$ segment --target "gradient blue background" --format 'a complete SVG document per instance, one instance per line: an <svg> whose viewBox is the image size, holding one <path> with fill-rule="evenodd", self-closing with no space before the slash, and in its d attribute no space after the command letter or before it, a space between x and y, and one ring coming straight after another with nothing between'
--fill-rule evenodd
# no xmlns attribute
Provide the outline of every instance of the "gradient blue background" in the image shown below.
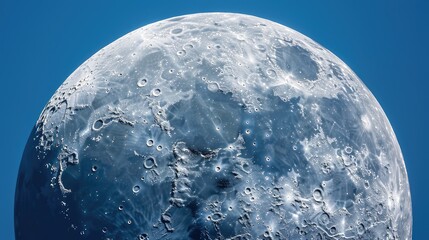
<svg viewBox="0 0 429 240"><path fill-rule="evenodd" d="M246 13L269 19L290 27L310 37L330 50L348 64L369 88L379 101L393 126L404 155L411 186L414 222L413 227L413 239L424 239L428 236L427 227L429 215L429 140L429 96L428 92L429 50L429 13L428 1L366 0L354 1L340 0L336 1L236 0L218 0L94 1L46 1L0 0L0 100L2 112L0 119L1 123L0 198L0 239L14 239L13 214L13 204L16 178L21 156L29 134L41 111L54 92L68 76L82 63L97 51L121 36L139 27L158 20L178 15L200 12L220 11Z"/></svg>

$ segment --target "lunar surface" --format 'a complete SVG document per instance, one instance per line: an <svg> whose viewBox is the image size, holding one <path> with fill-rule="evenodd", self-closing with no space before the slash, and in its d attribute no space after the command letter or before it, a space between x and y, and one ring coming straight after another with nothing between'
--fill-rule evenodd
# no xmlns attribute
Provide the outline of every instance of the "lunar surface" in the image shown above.
<svg viewBox="0 0 429 240"><path fill-rule="evenodd" d="M101 50L81 65L57 90L40 115L26 146L18 176L15 205L16 239L230 239L411 239L412 221L410 193L404 161L394 133L382 109L374 97L352 70L328 50L296 31L268 20L246 15L225 13L206 13L177 17L154 23L131 32Z"/></svg>

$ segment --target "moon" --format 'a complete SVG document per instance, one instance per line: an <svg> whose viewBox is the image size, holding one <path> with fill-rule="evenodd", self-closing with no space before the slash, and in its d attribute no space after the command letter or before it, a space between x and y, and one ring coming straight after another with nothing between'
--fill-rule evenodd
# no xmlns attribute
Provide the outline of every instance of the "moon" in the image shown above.
<svg viewBox="0 0 429 240"><path fill-rule="evenodd" d="M15 202L15 232L18 239L191 239L411 239L412 225L411 199L407 174L400 148L389 121L375 98L353 71L332 53L304 35L272 21L248 15L229 13L202 13L176 17L153 23L127 34L99 51L73 72L58 89L44 108L30 136L23 155L17 182Z"/></svg>

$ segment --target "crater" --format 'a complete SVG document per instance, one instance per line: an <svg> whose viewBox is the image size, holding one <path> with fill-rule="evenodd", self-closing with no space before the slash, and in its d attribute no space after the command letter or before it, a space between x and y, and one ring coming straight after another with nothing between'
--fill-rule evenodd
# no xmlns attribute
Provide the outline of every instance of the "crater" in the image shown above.
<svg viewBox="0 0 429 240"><path fill-rule="evenodd" d="M284 71L293 75L297 78L301 80L305 80L314 81L318 79L317 75L319 71L318 65L315 61L311 59L310 54L307 50L299 46L285 46L276 49L275 56L276 62L279 67Z"/></svg>

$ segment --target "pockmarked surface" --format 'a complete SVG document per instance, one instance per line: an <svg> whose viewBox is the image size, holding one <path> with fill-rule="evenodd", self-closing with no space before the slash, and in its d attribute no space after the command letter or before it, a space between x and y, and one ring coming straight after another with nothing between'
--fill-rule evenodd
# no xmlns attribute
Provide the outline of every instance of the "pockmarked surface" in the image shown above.
<svg viewBox="0 0 429 240"><path fill-rule="evenodd" d="M361 81L341 60L312 40L289 28L267 20L247 15L224 13L205 13L173 18L151 24L130 33L102 49L79 67L61 86L47 104L31 134L23 156L18 179L15 206L15 228L18 239L174 239L411 239L412 218L409 185L402 155L394 133L381 107Z"/></svg>

